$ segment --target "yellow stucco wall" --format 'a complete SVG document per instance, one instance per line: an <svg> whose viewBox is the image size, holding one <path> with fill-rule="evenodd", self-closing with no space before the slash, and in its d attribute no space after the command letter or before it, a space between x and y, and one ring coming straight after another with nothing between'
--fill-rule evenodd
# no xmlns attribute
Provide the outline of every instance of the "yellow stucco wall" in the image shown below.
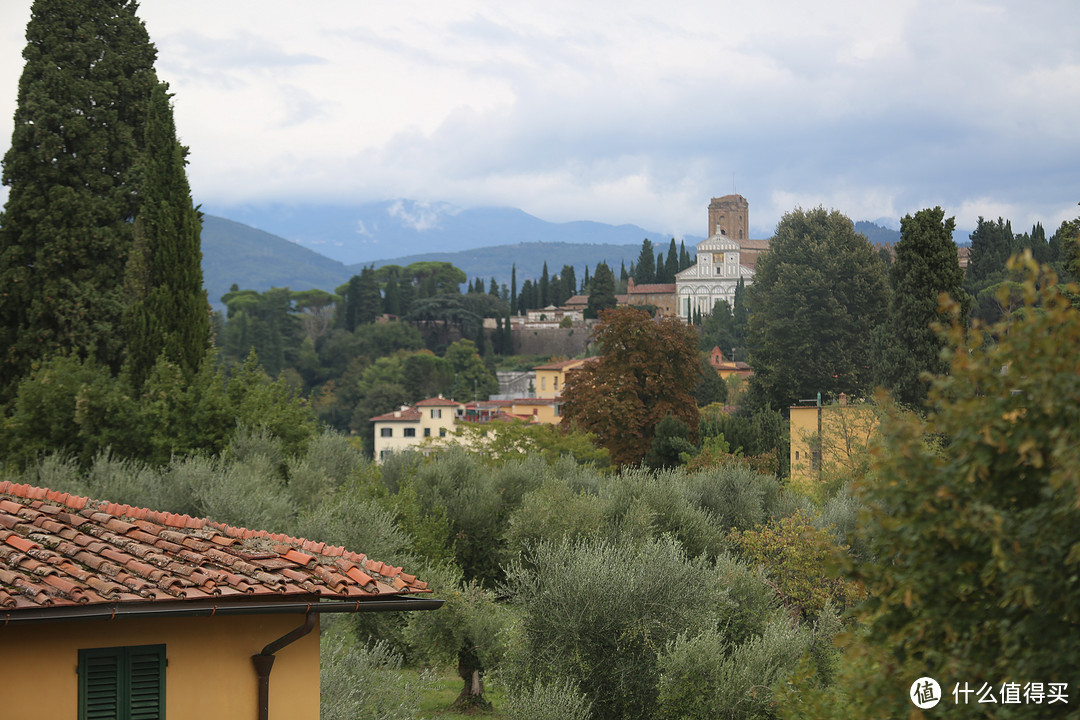
<svg viewBox="0 0 1080 720"><path fill-rule="evenodd" d="M531 402L527 399L519 399L514 402L510 409L511 414L533 416L535 411L536 421L549 424L557 424L561 422L562 417L555 414L555 406L549 403L537 403Z"/></svg>
<svg viewBox="0 0 1080 720"><path fill-rule="evenodd" d="M819 410L821 414L821 469L824 474L850 467L857 462L856 457L866 450L877 431L878 421L876 410L872 404L858 402L845 405L827 404L819 408L815 406L800 406L790 408L790 476L793 481L804 482L814 480L819 473L812 465L812 453L817 444Z"/></svg>
<svg viewBox="0 0 1080 720"><path fill-rule="evenodd" d="M4 678L0 715L7 720L73 719L77 717L78 685L77 669L79 649L156 644L166 645L166 716L171 720L218 718L253 720L257 717L257 677L250 657L266 645L303 624L303 614L157 619L125 619L106 621L51 622L0 628L0 677ZM320 679L319 674L319 626L314 631L278 652L270 677L270 720L319 720Z"/></svg>

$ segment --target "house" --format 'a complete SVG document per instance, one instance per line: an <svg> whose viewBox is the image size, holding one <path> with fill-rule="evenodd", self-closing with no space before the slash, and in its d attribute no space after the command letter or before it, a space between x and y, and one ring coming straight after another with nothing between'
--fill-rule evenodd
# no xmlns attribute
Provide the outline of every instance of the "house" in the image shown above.
<svg viewBox="0 0 1080 720"><path fill-rule="evenodd" d="M440 396L421 401L412 406L407 406L391 412L371 418L374 425L374 459L379 463L394 452L414 448L422 443L425 438L447 437L453 433L455 419L463 404Z"/></svg>
<svg viewBox="0 0 1080 720"><path fill-rule="evenodd" d="M720 348L715 345L709 356L709 362L712 367L716 369L721 378L725 380L732 375L737 375L744 378L747 378L753 375L753 369L748 363L741 361L728 361L724 356Z"/></svg>
<svg viewBox="0 0 1080 720"><path fill-rule="evenodd" d="M514 399L477 401L465 404L463 410L459 412L458 419L462 421L483 423L498 420L517 420L534 423L558 424L561 420L561 400L557 398L516 398Z"/></svg>
<svg viewBox="0 0 1080 720"><path fill-rule="evenodd" d="M562 389L565 385L567 374L577 368L582 366L588 362L592 362L596 358L586 358L560 361L534 367L533 369L535 373L534 388L537 398L555 398L560 396Z"/></svg>
<svg viewBox="0 0 1080 720"><path fill-rule="evenodd" d="M837 402L800 405L789 409L790 477L793 483L812 483L836 471L855 470L866 458L866 452L878 428L879 416L875 405L862 401L850 402L842 392Z"/></svg>
<svg viewBox="0 0 1080 720"><path fill-rule="evenodd" d="M0 481L0 673L4 678L3 716L13 718L296 718L318 720L320 709L319 621L322 613L435 609L442 601L407 597L430 591L425 583L402 570L343 548L267 532L234 527L204 519L91 500L38 487Z"/></svg>

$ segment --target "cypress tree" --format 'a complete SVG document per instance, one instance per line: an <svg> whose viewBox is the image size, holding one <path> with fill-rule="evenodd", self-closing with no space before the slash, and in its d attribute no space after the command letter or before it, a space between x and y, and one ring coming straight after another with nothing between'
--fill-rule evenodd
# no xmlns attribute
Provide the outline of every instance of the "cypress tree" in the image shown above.
<svg viewBox="0 0 1080 720"><path fill-rule="evenodd" d="M682 269L679 265L679 255L676 245L673 237L670 242L665 263L665 268L666 282L670 283L674 283L676 274Z"/></svg>
<svg viewBox="0 0 1080 720"><path fill-rule="evenodd" d="M518 307L517 283L516 278L516 262L512 266L512 271L510 292L509 303L512 309Z"/></svg>
<svg viewBox="0 0 1080 720"><path fill-rule="evenodd" d="M401 299L397 272L393 270L389 272L386 282L384 301L384 312L391 315L398 316L402 315L401 308Z"/></svg>
<svg viewBox="0 0 1080 720"><path fill-rule="evenodd" d="M605 262L600 262L596 268L586 310L586 317L597 318L602 310L616 307L615 286L615 279L613 273Z"/></svg>
<svg viewBox="0 0 1080 720"><path fill-rule="evenodd" d="M679 270L681 271L693 265L694 263L685 247L685 241L680 241L679 260Z"/></svg>
<svg viewBox="0 0 1080 720"><path fill-rule="evenodd" d="M663 252L658 252L655 263L655 274L654 281L658 283L665 283L670 282L666 276L666 269Z"/></svg>
<svg viewBox="0 0 1080 720"><path fill-rule="evenodd" d="M550 304L550 280L546 260L543 265L542 274L539 282L538 291L538 300L540 309L546 307Z"/></svg>
<svg viewBox="0 0 1080 720"><path fill-rule="evenodd" d="M201 216L193 204L185 170L187 149L177 139L167 84L157 83L151 94L144 135L144 151L137 166L137 187L142 200L134 226L134 241L127 265L126 278L129 300L126 328L128 347L127 365L138 388L160 355L182 368L187 378L193 377L209 347L210 332L209 309L203 285L201 265Z"/></svg>
<svg viewBox="0 0 1080 720"><path fill-rule="evenodd" d="M646 238L643 241L642 247L635 267L631 272L634 278L636 284L644 284L654 282L656 270L655 259L653 252L653 246L650 240Z"/></svg>
<svg viewBox="0 0 1080 720"><path fill-rule="evenodd" d="M152 67L157 53L136 13L137 3L125 0L35 0L26 32L25 65L20 80L11 146L3 159L2 183L11 189L0 224L0 398L8 400L35 358L68 353L91 357L117 372L124 359L125 271L133 241L133 222L140 203L132 172L141 151L148 98L157 81Z"/></svg>

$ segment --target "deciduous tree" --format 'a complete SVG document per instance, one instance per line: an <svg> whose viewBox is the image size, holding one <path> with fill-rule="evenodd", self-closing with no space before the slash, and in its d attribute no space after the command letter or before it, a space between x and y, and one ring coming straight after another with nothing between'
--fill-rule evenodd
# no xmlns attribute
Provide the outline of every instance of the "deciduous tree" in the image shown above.
<svg viewBox="0 0 1080 720"><path fill-rule="evenodd" d="M647 312L630 308L620 308L603 313L594 334L594 341L601 352L599 359L570 374L563 391L565 420L596 435L598 442L610 452L614 464L621 466L640 462L650 448L657 423L668 413L685 423L695 435L699 417L694 395L702 372L695 331L674 318L652 319Z"/></svg>

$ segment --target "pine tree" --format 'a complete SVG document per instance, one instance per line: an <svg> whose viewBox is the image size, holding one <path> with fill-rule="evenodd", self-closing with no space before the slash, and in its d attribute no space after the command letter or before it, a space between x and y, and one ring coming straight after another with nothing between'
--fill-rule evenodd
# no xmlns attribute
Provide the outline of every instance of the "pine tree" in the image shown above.
<svg viewBox="0 0 1080 720"><path fill-rule="evenodd" d="M9 400L20 377L28 373L32 361L43 356L70 353L91 357L116 372L124 360L125 269L133 241L133 222L140 203L132 172L142 148L147 102L157 82L153 68L156 52L136 11L135 1L35 0L26 32L25 65L20 80L11 146L4 157L2 183L11 189L0 225L0 400Z"/></svg>
<svg viewBox="0 0 1080 720"><path fill-rule="evenodd" d="M193 204L185 170L187 149L177 141L167 84L158 83L151 94L145 129L144 151L138 164L137 185L142 202L134 225L134 243L128 260L126 282L129 295L126 329L128 348L127 364L136 387L140 387L160 355L182 368L187 378L194 376L210 345L209 308L204 290L201 266L201 217Z"/></svg>

